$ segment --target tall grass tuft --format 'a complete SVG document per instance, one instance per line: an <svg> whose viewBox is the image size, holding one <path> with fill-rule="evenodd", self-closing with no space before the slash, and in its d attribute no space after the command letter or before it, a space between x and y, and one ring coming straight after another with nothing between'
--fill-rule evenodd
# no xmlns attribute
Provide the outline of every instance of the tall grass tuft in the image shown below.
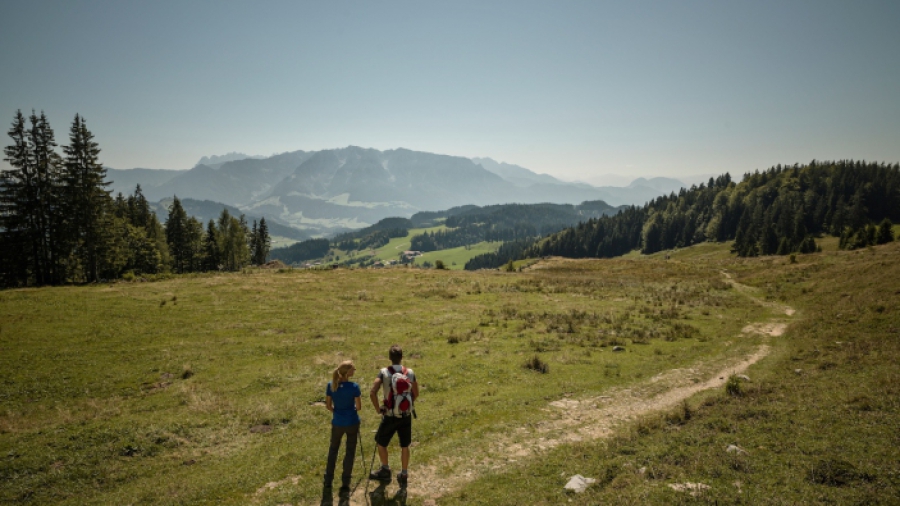
<svg viewBox="0 0 900 506"><path fill-rule="evenodd" d="M741 381L736 375L731 374L725 384L725 391L727 395L734 397L739 397L743 395L743 391Z"/></svg>
<svg viewBox="0 0 900 506"><path fill-rule="evenodd" d="M549 364L540 359L540 356L535 355L524 364L524 368L535 371L545 374L549 373Z"/></svg>

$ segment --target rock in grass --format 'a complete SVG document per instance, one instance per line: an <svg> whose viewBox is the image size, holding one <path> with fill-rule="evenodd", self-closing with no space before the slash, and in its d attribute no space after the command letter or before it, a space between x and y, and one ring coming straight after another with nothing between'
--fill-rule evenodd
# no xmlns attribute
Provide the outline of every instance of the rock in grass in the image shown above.
<svg viewBox="0 0 900 506"><path fill-rule="evenodd" d="M625 351L625 348L622 346L614 346L612 349L613 352L621 352Z"/></svg>
<svg viewBox="0 0 900 506"><path fill-rule="evenodd" d="M726 450L727 453L746 454L747 454L747 451L737 446L732 444L727 447Z"/></svg>
<svg viewBox="0 0 900 506"><path fill-rule="evenodd" d="M585 491L588 486L596 481L595 479L591 478L586 478L579 474L572 476L564 488L568 491L572 491L576 493L581 493Z"/></svg>
<svg viewBox="0 0 900 506"><path fill-rule="evenodd" d="M681 492L686 492L695 497L701 494L705 490L710 489L710 486L702 483L695 483L688 482L684 483L678 483L668 484L669 487L676 491Z"/></svg>
<svg viewBox="0 0 900 506"><path fill-rule="evenodd" d="M750 381L750 378L746 375L740 374L742 375L736 375L737 378L743 381L748 382Z"/></svg>

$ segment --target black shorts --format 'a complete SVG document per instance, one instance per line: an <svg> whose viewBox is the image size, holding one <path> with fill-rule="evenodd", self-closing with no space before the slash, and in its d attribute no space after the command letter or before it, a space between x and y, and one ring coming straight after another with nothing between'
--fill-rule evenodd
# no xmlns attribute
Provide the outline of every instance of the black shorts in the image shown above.
<svg viewBox="0 0 900 506"><path fill-rule="evenodd" d="M411 431L412 417L408 416L400 417L384 416L379 426L375 436L376 443L380 446L387 447L396 432L398 435L401 448L409 447L411 442Z"/></svg>

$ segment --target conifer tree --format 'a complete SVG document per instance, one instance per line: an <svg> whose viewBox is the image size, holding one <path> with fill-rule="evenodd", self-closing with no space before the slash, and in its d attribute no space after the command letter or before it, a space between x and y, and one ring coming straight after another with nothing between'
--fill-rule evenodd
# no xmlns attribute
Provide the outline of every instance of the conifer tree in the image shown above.
<svg viewBox="0 0 900 506"><path fill-rule="evenodd" d="M44 112L39 117L33 112L30 118L32 126L29 132L29 143L34 151L35 185L34 201L30 204L35 208L35 229L38 246L38 261L41 265L39 284L58 284L65 280L64 261L67 254L64 247L64 212L62 208L61 190L62 184L61 172L62 160L55 150L57 146L54 133Z"/></svg>
<svg viewBox="0 0 900 506"><path fill-rule="evenodd" d="M196 218L192 216L186 220L186 239L188 255L187 262L187 272L196 272L202 270L203 242L203 224Z"/></svg>
<svg viewBox="0 0 900 506"><path fill-rule="evenodd" d="M207 225L206 232L203 239L203 270L208 271L218 270L222 262L219 246L220 242L219 233L214 220L210 220Z"/></svg>
<svg viewBox="0 0 900 506"><path fill-rule="evenodd" d="M4 286L26 284L37 268L35 231L32 225L34 220L33 211L28 205L34 184L34 156L28 142L25 126L27 121L21 111L17 112L8 134L14 143L4 149L5 160L12 166L12 170L0 171L0 274Z"/></svg>
<svg viewBox="0 0 900 506"><path fill-rule="evenodd" d="M10 257L9 270L16 284L34 284L41 285L61 282L65 276L63 265L65 253L61 239L64 213L60 212L61 159L54 149L56 145L53 131L43 112L39 118L33 111L29 119L31 127L26 129L25 117L18 110L9 133L14 144L5 148L6 161L12 166L12 170L4 171L0 196L0 214L3 220L2 231L5 245L4 255Z"/></svg>
<svg viewBox="0 0 900 506"><path fill-rule="evenodd" d="M878 244L885 244L894 241L894 237L892 229L893 224L890 219L886 218L879 224L877 233L876 242Z"/></svg>
<svg viewBox="0 0 900 506"><path fill-rule="evenodd" d="M260 265L256 261L257 257L258 225L257 222L254 218L252 225L250 233L249 242L249 247L251 254L251 265Z"/></svg>
<svg viewBox="0 0 900 506"><path fill-rule="evenodd" d="M70 247L82 270L80 277L87 281L98 281L101 269L101 251L108 250L107 243L111 240L112 224L110 217L111 201L108 192L103 188L109 184L105 181L106 169L97 161L100 150L91 133L80 116L76 115L70 131L70 144L63 148L66 155L63 179L64 183L63 190L64 200L62 209L67 221L66 234L70 241Z"/></svg>
<svg viewBox="0 0 900 506"><path fill-rule="evenodd" d="M264 217L260 219L258 229L256 226L256 222L254 220L254 226L255 232L253 233L254 237L253 246L253 264L260 265L264 264L267 260L271 246L271 240L268 232L268 228Z"/></svg>
<svg viewBox="0 0 900 506"><path fill-rule="evenodd" d="M171 254L173 269L178 273L183 273L189 270L191 251L190 239L188 227L188 217L176 195L172 204L169 208L169 214L165 224L165 230L166 240Z"/></svg>

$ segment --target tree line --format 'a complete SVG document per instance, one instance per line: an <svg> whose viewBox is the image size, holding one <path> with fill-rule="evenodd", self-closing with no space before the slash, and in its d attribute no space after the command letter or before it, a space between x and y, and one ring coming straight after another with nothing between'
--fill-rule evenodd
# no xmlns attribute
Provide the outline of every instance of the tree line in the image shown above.
<svg viewBox="0 0 900 506"><path fill-rule="evenodd" d="M3 150L11 170L0 171L0 286L33 286L89 282L148 274L196 272L210 270L237 270L251 263L265 263L271 243L264 217L249 228L244 217L234 218L225 209L217 221L210 221L205 231L198 219L187 216L176 196L170 208L166 222L161 224L138 186L132 196L112 198L107 189L106 170L99 161L100 148L82 117L76 115L69 132L69 143L58 154L54 132L43 112L39 115L34 112L27 118L18 110L8 134L13 142Z"/></svg>
<svg viewBox="0 0 900 506"><path fill-rule="evenodd" d="M414 236L411 241L411 250L427 252L470 245L485 241L519 242L556 232L589 218L602 216L616 209L601 201L588 201L579 205L561 204L507 204L468 208L456 213L449 214L444 221L445 229Z"/></svg>
<svg viewBox="0 0 900 506"><path fill-rule="evenodd" d="M740 256L810 253L817 250L816 238L826 234L839 237L841 248L856 248L893 240L892 223L900 219L900 165L848 160L821 162L815 160L806 165L778 166L745 175L741 183L735 183L727 173L698 186L652 200L642 207L630 207L613 216L594 218L546 237L532 240L528 247L518 247L502 255L500 251L474 258L465 268L498 267L516 259L548 255L607 258L621 255L636 249L646 254L711 241L718 242L733 241L732 251Z"/></svg>

